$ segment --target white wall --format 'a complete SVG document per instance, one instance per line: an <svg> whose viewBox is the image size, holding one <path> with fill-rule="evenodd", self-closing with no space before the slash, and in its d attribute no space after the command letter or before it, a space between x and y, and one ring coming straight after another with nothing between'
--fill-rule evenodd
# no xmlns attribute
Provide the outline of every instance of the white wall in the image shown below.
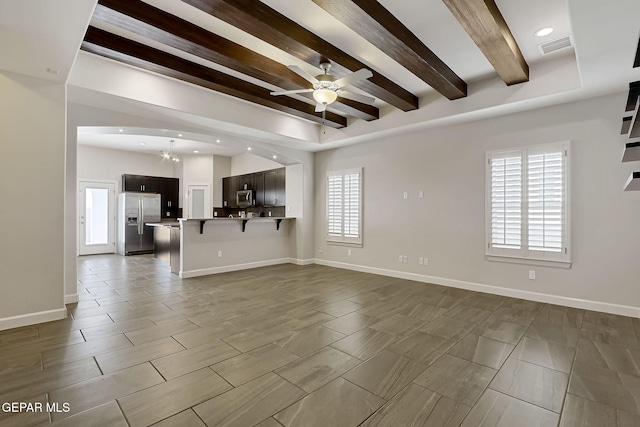
<svg viewBox="0 0 640 427"><path fill-rule="evenodd" d="M0 193L5 204L0 213L3 229L0 241L0 270L3 274L0 289L0 330L28 324L63 318L67 315L64 305L64 259L65 161L65 130L66 96L64 85L6 72L0 72L0 175Z"/></svg>
<svg viewBox="0 0 640 427"><path fill-rule="evenodd" d="M285 195L286 205L285 216L289 217L302 218L304 211L304 171L303 164L298 164L294 165L286 166L285 187Z"/></svg>
<svg viewBox="0 0 640 427"><path fill-rule="evenodd" d="M290 246L289 237L291 226L295 219L288 219L281 222L279 231L276 227L276 220L258 218L247 221L244 233L242 229L242 220L217 219L208 221L204 224L203 235L199 232L200 222L196 220L183 221L181 232L181 277L192 277L223 272L284 263L288 262L290 254L296 250ZM218 250L222 253L222 257L218 257Z"/></svg>
<svg viewBox="0 0 640 427"><path fill-rule="evenodd" d="M123 174L131 174L177 178L176 163L162 158L160 155L140 153L129 151L109 149L80 145L77 148L77 179L93 179L117 182L116 193L121 192L122 188L121 179Z"/></svg>
<svg viewBox="0 0 640 427"><path fill-rule="evenodd" d="M213 207L223 207L223 189L222 178L227 177L231 175L231 158L224 156L217 156L213 155L213 196L212 203Z"/></svg>
<svg viewBox="0 0 640 427"><path fill-rule="evenodd" d="M282 168L283 165L269 159L249 153L245 153L231 157L231 172L230 176L242 175L261 171Z"/></svg>
<svg viewBox="0 0 640 427"><path fill-rule="evenodd" d="M571 299L581 299L598 302L594 308L640 316L640 267L637 244L640 240L640 193L623 192L622 187L631 171L640 169L640 164L622 164L620 160L625 137L619 135L626 93L485 120L416 132L319 153L315 156L315 234L316 240L315 255L319 262L361 269L378 268L383 273L525 297L562 302L572 305L585 304ZM570 269L555 268L489 261L485 259L485 151L567 140L572 140L571 205L573 263ZM364 247L352 249L353 256L347 256L347 247L325 244L325 178L327 170L364 166ZM429 257L429 266L418 265L417 257ZM528 270L537 270L537 280L528 280ZM399 264L398 255L409 256L409 264ZM495 286L500 289L479 288L475 285ZM418 191L424 191L424 199L418 199ZM406 201L402 196L404 191L410 194ZM318 251L319 245L324 247L323 254Z"/></svg>
<svg viewBox="0 0 640 427"><path fill-rule="evenodd" d="M212 155L186 155L182 157L182 171L181 188L183 213L183 217L187 217L188 207L188 185L192 184L204 185L208 184L210 192L209 196L210 204L210 208L215 205L212 204L213 198L213 192L214 160ZM210 211L208 217L213 216Z"/></svg>

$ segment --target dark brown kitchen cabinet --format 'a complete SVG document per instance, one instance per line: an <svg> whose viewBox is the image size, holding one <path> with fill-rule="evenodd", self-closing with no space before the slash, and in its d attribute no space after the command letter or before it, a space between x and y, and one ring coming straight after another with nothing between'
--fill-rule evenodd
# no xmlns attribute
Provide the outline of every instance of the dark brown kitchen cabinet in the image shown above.
<svg viewBox="0 0 640 427"><path fill-rule="evenodd" d="M240 177L236 176L231 177L223 178L223 207L233 208L237 207L236 195L239 188L239 178Z"/></svg>
<svg viewBox="0 0 640 427"><path fill-rule="evenodd" d="M175 178L161 178L161 185L160 192L161 196L162 216L164 218L177 218L179 210L179 179Z"/></svg>
<svg viewBox="0 0 640 427"><path fill-rule="evenodd" d="M285 206L285 185L286 171L285 167L280 169L272 170L264 172L264 206Z"/></svg>
<svg viewBox="0 0 640 427"><path fill-rule="evenodd" d="M238 176L238 190L253 190L254 188L254 175L256 174L244 174L246 175L242 175Z"/></svg>
<svg viewBox="0 0 640 427"><path fill-rule="evenodd" d="M162 218L177 218L179 210L179 179L172 178L125 174L122 177L122 188L123 192L140 192L161 194L161 214Z"/></svg>
<svg viewBox="0 0 640 427"><path fill-rule="evenodd" d="M160 193L161 182L161 178L157 177L126 174L122 176L122 188L123 192L135 192L156 193Z"/></svg>
<svg viewBox="0 0 640 427"><path fill-rule="evenodd" d="M255 190L255 206L265 206L265 182L264 180L265 176L265 172L259 172L254 174Z"/></svg>
<svg viewBox="0 0 640 427"><path fill-rule="evenodd" d="M248 189L254 191L254 206L259 207L285 206L286 172L286 167L277 169L242 175L227 177L222 179L223 185L223 207L232 208L238 208L236 197L238 191Z"/></svg>

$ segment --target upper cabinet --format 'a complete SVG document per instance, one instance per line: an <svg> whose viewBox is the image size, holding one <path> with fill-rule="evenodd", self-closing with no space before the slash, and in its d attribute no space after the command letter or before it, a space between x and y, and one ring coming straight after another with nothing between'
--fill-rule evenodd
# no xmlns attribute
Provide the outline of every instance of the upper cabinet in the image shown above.
<svg viewBox="0 0 640 427"><path fill-rule="evenodd" d="M148 176L124 174L122 177L122 192L140 192L161 194L161 206L162 212L161 214L163 218L177 218L179 211L179 178L172 178Z"/></svg>
<svg viewBox="0 0 640 427"><path fill-rule="evenodd" d="M162 217L167 218L178 218L179 198L179 179L175 178L160 178L161 182L160 192L161 196Z"/></svg>
<svg viewBox="0 0 640 427"><path fill-rule="evenodd" d="M157 177L126 174L122 176L122 188L123 192L138 192L155 193L159 193L161 188L161 179L163 178Z"/></svg>
<svg viewBox="0 0 640 427"><path fill-rule="evenodd" d="M241 175L237 177L238 179L238 190L254 190L255 188L255 179L254 174L244 174L246 175Z"/></svg>
<svg viewBox="0 0 640 427"><path fill-rule="evenodd" d="M237 176L222 178L223 184L223 207L232 208L237 207L237 202L236 198L237 192L239 188L239 177Z"/></svg>
<svg viewBox="0 0 640 427"><path fill-rule="evenodd" d="M284 167L276 170L264 171L264 206L285 206L286 199L285 190L286 182L285 184L286 171Z"/></svg>
<svg viewBox="0 0 640 427"><path fill-rule="evenodd" d="M223 207L232 208L237 208L236 197L237 191L242 190L249 189L254 191L254 206L259 207L264 207L285 206L286 196L286 168L282 168L273 170L223 178Z"/></svg>

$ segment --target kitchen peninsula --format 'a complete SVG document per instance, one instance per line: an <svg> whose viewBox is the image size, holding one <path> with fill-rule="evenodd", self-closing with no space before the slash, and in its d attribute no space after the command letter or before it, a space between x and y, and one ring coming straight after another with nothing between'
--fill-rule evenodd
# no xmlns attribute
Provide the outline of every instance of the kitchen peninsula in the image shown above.
<svg viewBox="0 0 640 427"><path fill-rule="evenodd" d="M290 262L290 241L289 232L293 218L275 217L235 218L223 218L219 217L203 219L180 219L180 276L186 278Z"/></svg>
<svg viewBox="0 0 640 427"><path fill-rule="evenodd" d="M292 250L296 240L292 235L295 230L294 218L302 218L302 165L295 165L284 168L224 178L222 207L213 209L209 218L181 218L176 221L156 223L156 257L171 263L171 271L183 278L187 278L290 262ZM247 193L250 200L244 200Z"/></svg>

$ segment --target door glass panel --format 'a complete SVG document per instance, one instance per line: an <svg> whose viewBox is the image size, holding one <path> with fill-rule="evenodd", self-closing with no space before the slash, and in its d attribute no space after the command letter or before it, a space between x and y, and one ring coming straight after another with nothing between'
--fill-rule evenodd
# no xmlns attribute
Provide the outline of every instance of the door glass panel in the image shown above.
<svg viewBox="0 0 640 427"><path fill-rule="evenodd" d="M100 188L87 188L85 194L86 205L85 208L85 245L108 244L108 211L109 193L108 189Z"/></svg>
<svg viewBox="0 0 640 427"><path fill-rule="evenodd" d="M192 201L192 214L193 218L205 218L205 191L202 189L193 189L192 192L191 203Z"/></svg>

